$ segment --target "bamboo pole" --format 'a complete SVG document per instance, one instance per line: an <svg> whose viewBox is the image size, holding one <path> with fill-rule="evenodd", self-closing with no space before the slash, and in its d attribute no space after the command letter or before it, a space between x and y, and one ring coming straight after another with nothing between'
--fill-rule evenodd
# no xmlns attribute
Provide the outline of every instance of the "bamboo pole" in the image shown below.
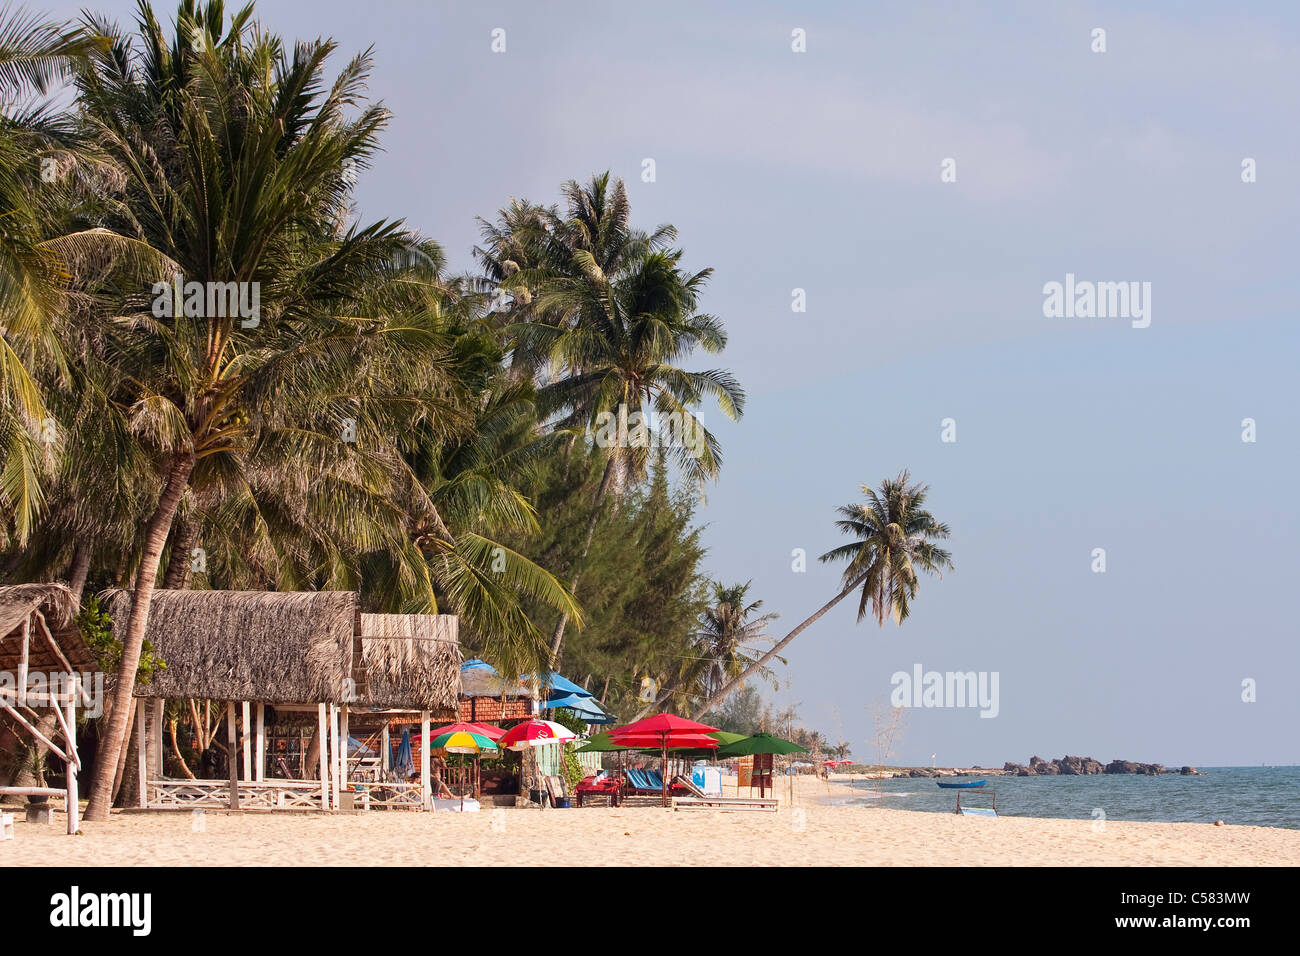
<svg viewBox="0 0 1300 956"><path fill-rule="evenodd" d="M244 700L241 704L241 712L243 732L242 754L244 775L243 779L250 781L254 779L252 771L252 740L250 732L251 721L250 702Z"/></svg>
<svg viewBox="0 0 1300 956"><path fill-rule="evenodd" d="M0 700L0 708L7 712L60 759L67 760L71 759L64 753L65 752L38 730L6 702Z"/></svg>
<svg viewBox="0 0 1300 956"><path fill-rule="evenodd" d="M17 700L21 704L26 704L28 677L31 621L30 614L23 621L21 653L18 672Z"/></svg>
<svg viewBox="0 0 1300 956"><path fill-rule="evenodd" d="M148 774L147 769L146 731L147 713L142 701L138 701L135 710L135 720L137 755L138 792L137 797L137 806L142 809L147 808L147 782Z"/></svg>
<svg viewBox="0 0 1300 956"><path fill-rule="evenodd" d="M69 835L76 835L79 830L79 787L78 774L81 767L76 742L75 703L71 696L65 704L64 724L67 729L66 741L69 754L74 758L67 763L65 774L66 778L66 794L65 801L67 816L67 831Z"/></svg>
<svg viewBox="0 0 1300 956"><path fill-rule="evenodd" d="M326 704L320 703L318 707L318 733L320 744L318 752L322 810L330 810L330 794L327 756L328 734Z"/></svg>
<svg viewBox="0 0 1300 956"><path fill-rule="evenodd" d="M227 746L230 791L229 796L229 808L236 811L240 809L238 786L238 763L235 706L234 701L228 701L226 706Z"/></svg>
<svg viewBox="0 0 1300 956"><path fill-rule="evenodd" d="M256 743L255 768L255 781L262 782L265 778L266 735L265 720L265 706L264 702L257 702L256 707Z"/></svg>
<svg viewBox="0 0 1300 956"><path fill-rule="evenodd" d="M340 757L339 736L339 710L338 705L330 704L331 759L332 783L331 791L332 805L334 809L338 809L341 801L342 777L344 762Z"/></svg>
<svg viewBox="0 0 1300 956"><path fill-rule="evenodd" d="M429 745L430 725L430 712L424 709L421 713L421 739L420 743L421 765L421 778L422 798L424 809L428 810L432 809L432 799L430 785L430 749Z"/></svg>

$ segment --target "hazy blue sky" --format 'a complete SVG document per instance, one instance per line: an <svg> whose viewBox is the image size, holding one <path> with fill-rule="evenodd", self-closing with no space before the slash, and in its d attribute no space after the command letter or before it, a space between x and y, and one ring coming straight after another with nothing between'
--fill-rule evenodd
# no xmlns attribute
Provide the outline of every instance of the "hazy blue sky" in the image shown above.
<svg viewBox="0 0 1300 956"><path fill-rule="evenodd" d="M675 223L690 266L717 269L704 305L726 321L732 342L720 362L739 374L751 401L740 425L718 424L727 464L704 509L711 574L753 583L783 633L837 592L838 571L812 561L806 574L791 572L792 548L816 555L839 543L831 510L902 467L932 485L931 510L952 526L956 572L927 581L905 626L856 625L849 600L791 644L777 704L799 700L804 718L871 757L869 707L887 699L895 670L998 671L1001 713L989 720L968 709L910 710L897 761L974 764L1073 754L1202 765L1300 762L1300 653L1297 649L1297 290L1299 10L1292 5L1130 4L941 4L653 3L260 2L261 19L288 37L335 36L347 52L375 45L373 93L395 112L384 153L357 189L365 217L397 216L443 243L455 268L469 268L477 215L489 217L513 195L553 203L560 182L606 168L627 179L638 224ZM1085 280L1151 282L1151 326L1135 330L1126 319L1044 319L1042 286L1070 272ZM127 24L133 4L95 3ZM940 421L956 419L957 443L940 442ZM940 162L956 159L957 182L940 183ZM1092 549L1106 548L1107 573L1092 573ZM1256 159L1258 182L1242 183L1243 158ZM792 289L806 289L807 312L791 312ZM506 53L490 52L493 28L506 30ZM807 53L791 52L793 29L807 31ZM1258 442L1241 441L1245 417L1257 420ZM655 159L657 182L640 181L644 158ZM1091 52L1095 27L1106 29L1106 53ZM1245 678L1257 680L1257 702L1241 701Z"/></svg>

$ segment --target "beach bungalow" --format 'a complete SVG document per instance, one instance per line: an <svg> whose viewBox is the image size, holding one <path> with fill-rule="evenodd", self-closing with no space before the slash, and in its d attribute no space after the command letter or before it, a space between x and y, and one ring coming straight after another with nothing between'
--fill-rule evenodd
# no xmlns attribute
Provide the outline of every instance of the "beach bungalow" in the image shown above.
<svg viewBox="0 0 1300 956"><path fill-rule="evenodd" d="M36 803L58 796L66 802L68 834L78 832L78 774L82 767L76 739L76 708L89 702L86 682L98 669L93 651L85 644L74 622L75 605L70 591L61 585L36 583L0 587L0 738L9 737L15 747L23 746L23 741L39 743L65 764L64 788L0 786L0 795L23 796Z"/></svg>
<svg viewBox="0 0 1300 956"><path fill-rule="evenodd" d="M394 718L418 719L425 740L432 722L456 719L461 659L456 616L361 614L355 592L155 591L146 638L167 665L134 691L139 703L136 722L140 807L331 809L385 805L428 809L432 807L428 765L422 765L419 782L383 780L389 757L388 725ZM178 779L163 776L163 709L169 698L225 701L228 780ZM111 592L108 607L118 627L127 620L131 597L127 590ZM369 745L352 737L370 733Z"/></svg>

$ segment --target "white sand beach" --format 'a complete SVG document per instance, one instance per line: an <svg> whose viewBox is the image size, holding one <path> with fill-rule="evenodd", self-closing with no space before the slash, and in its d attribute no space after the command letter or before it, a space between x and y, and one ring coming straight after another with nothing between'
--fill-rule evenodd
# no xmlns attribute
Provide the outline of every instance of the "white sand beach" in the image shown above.
<svg viewBox="0 0 1300 956"><path fill-rule="evenodd" d="M786 806L784 780L779 813L674 812L652 807L557 810L511 809L472 814L391 812L337 814L208 811L200 819L187 812L115 813L109 824L84 824L82 836L68 837L59 818L53 826L28 825L18 818L13 841L0 842L0 866L72 865L76 866L477 865L757 865L929 866L940 865L1212 865L1267 866L1300 865L1300 830L1179 823L1107 822L1099 833L1090 821L1006 817L986 819L945 814L830 805L827 799L848 794L844 786L800 777L795 806Z"/></svg>

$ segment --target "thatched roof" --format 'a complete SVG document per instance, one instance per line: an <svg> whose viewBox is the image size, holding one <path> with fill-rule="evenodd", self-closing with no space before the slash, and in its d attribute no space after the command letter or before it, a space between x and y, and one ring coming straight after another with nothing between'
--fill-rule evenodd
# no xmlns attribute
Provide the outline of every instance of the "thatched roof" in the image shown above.
<svg viewBox="0 0 1300 956"><path fill-rule="evenodd" d="M146 638L167 666L156 672L148 684L136 688L136 696L258 701L268 703L343 703L350 694L353 641L358 610L355 592L291 592L162 590L153 592ZM131 591L110 591L108 605L117 629L124 628L129 615Z"/></svg>
<svg viewBox="0 0 1300 956"><path fill-rule="evenodd" d="M76 613L70 589L58 584L33 583L0 587L0 636L20 627L25 619L37 610L42 613L51 629L62 628L70 623Z"/></svg>
<svg viewBox="0 0 1300 956"><path fill-rule="evenodd" d="M427 709L450 717L455 714L460 661L456 616L360 614L355 592L263 592L155 590L146 637L167 666L135 691L137 696L257 701L267 703L347 703L354 708ZM117 628L125 625L130 605L130 591L114 591L108 604Z"/></svg>
<svg viewBox="0 0 1300 956"><path fill-rule="evenodd" d="M458 617L447 615L362 614L359 661L356 667L357 705L378 708L408 708L419 702L420 708L455 714L459 684L461 657L458 640Z"/></svg>
<svg viewBox="0 0 1300 956"><path fill-rule="evenodd" d="M36 583L0 587L0 671L17 672L21 656L21 627L36 611L42 615L62 654L75 669L82 671L96 670L97 666L94 654L84 643L74 623L75 607L71 593L66 587L56 584ZM51 647L37 623L31 630L28 653L28 672L56 673L65 671L66 667Z"/></svg>

